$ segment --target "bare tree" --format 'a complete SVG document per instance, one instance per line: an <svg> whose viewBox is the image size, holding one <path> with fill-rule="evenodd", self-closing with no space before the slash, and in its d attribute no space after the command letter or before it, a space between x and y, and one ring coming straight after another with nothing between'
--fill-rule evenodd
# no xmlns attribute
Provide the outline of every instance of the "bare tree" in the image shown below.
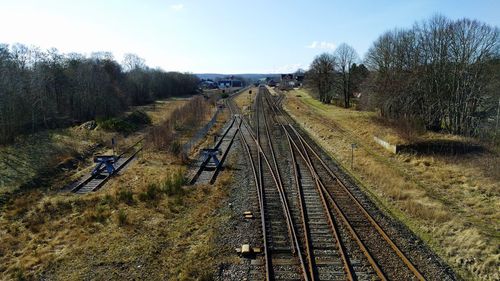
<svg viewBox="0 0 500 281"><path fill-rule="evenodd" d="M137 69L144 69L145 67L145 60L137 55L129 53L124 55L123 63L123 67L124 65L126 71L131 71Z"/></svg>
<svg viewBox="0 0 500 281"><path fill-rule="evenodd" d="M500 34L498 29L476 21L467 19L452 21L440 16L436 16L407 30L396 30L385 33L374 42L366 57L366 63L374 74L371 90L378 100L376 104L384 117L422 122L427 129L447 131L454 134L477 135L480 122L492 114L491 106L494 87L489 86L496 78L488 73L488 66L499 59Z"/></svg>
<svg viewBox="0 0 500 281"><path fill-rule="evenodd" d="M350 46L345 43L341 43L335 50L334 55L336 59L338 71L340 72L341 76L340 86L343 96L345 109L350 107L350 98L352 94L351 83L351 75L350 70L352 65L359 60L358 56L354 48Z"/></svg>
<svg viewBox="0 0 500 281"><path fill-rule="evenodd" d="M131 54L126 61L132 70L124 73L121 65L115 61L110 53L101 52L93 53L90 58L77 54L64 55L53 49L44 52L37 48L18 44L11 46L0 43L0 144L11 142L19 134L34 132L49 128L63 127L76 121L85 121L96 118L106 118L114 116L126 110L128 105L136 105L150 102L155 98L161 98L194 94L197 88L198 80L194 75L150 69L145 66L143 59Z"/></svg>
<svg viewBox="0 0 500 281"><path fill-rule="evenodd" d="M310 69L306 74L306 78L309 86L313 88L314 91L318 93L320 101L324 103L330 103L331 101L334 82L335 68L336 63L335 58L332 54L324 53L319 55L315 58L311 64Z"/></svg>

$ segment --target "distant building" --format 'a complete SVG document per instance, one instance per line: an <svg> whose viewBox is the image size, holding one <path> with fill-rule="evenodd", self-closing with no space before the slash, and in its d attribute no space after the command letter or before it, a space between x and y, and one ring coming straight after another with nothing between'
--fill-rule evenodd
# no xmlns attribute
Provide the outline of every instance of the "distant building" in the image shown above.
<svg viewBox="0 0 500 281"><path fill-rule="evenodd" d="M295 78L294 76L296 83L297 81L299 85L302 85L305 78L305 74L303 73L298 73L300 72L296 73L295 74Z"/></svg>
<svg viewBox="0 0 500 281"><path fill-rule="evenodd" d="M267 83L267 85L271 87L275 87L277 83L275 83L277 82L273 80L275 79L270 79Z"/></svg>
<svg viewBox="0 0 500 281"><path fill-rule="evenodd" d="M285 90L293 88L295 85L294 75L292 74L281 74L280 79L281 77L280 83L278 84L280 84L279 88L282 90Z"/></svg>
<svg viewBox="0 0 500 281"><path fill-rule="evenodd" d="M203 89L214 89L218 88L218 84L217 83L213 81L208 79L209 80L202 80L199 85L200 88Z"/></svg>
<svg viewBox="0 0 500 281"><path fill-rule="evenodd" d="M219 88L242 88L243 86L243 82L239 80L220 80L218 83Z"/></svg>

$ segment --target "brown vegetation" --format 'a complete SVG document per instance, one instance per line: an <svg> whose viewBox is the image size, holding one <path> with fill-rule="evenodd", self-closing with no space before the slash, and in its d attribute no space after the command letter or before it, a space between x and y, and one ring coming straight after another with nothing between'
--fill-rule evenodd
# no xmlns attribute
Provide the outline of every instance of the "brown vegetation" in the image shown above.
<svg viewBox="0 0 500 281"><path fill-rule="evenodd" d="M202 96L196 96L183 106L178 108L173 111L169 119L164 120L162 123L150 129L146 138L148 146L154 149L180 153L180 145L178 137L176 136L176 132L186 130L192 130L199 127L207 120L210 115L211 106Z"/></svg>
<svg viewBox="0 0 500 281"><path fill-rule="evenodd" d="M216 267L215 230L228 218L217 216L214 211L225 197L231 180L229 174L224 174L215 186L198 186L194 189L184 186L184 168L170 152L150 148L142 151L126 172L114 177L99 192L80 196L71 194L47 193L36 190L26 191L14 198L0 213L0 280L22 279L76 280L89 279L138 280L210 280ZM178 110L176 115L183 130L179 130L177 137L183 139L199 127L203 121L196 122L186 115L188 111ZM171 118L152 115L152 124L161 125ZM154 107L141 107L145 111L162 108L166 105L161 103ZM191 110L201 105L196 101L185 107ZM177 111L168 105L169 112Z"/></svg>

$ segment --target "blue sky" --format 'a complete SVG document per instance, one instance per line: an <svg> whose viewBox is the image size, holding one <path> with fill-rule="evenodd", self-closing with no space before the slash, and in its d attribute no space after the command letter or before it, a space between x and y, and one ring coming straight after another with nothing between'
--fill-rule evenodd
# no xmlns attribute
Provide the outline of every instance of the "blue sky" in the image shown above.
<svg viewBox="0 0 500 281"><path fill-rule="evenodd" d="M0 43L20 43L38 46L44 49L54 47L65 53L74 52L89 54L93 51L111 51L120 62L124 53L134 53L144 58L149 66L163 69L199 73L276 73L293 71L300 67L306 69L315 56L326 51L331 53L342 41L355 47L361 59L375 39L385 31L398 27L410 27L414 22L426 19L438 13L453 19L465 17L476 19L500 27L500 0L456 0L396 1L368 0L364 1L346 0L303 1L283 0L266 1L256 0L148 0L138 1L126 0L44 1L0 0Z"/></svg>

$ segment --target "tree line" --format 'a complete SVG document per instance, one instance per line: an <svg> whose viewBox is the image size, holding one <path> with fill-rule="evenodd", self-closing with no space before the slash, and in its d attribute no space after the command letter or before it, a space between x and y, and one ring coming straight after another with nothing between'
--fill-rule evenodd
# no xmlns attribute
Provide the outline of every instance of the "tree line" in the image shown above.
<svg viewBox="0 0 500 281"><path fill-rule="evenodd" d="M357 64L359 58L354 48L345 43L343 43L336 48L335 53L323 53L316 57L311 64L309 69L305 74L305 86L312 89L314 93L316 93L319 100L324 103L330 103L334 100L338 100L343 107L348 108L351 106L351 99L354 93L360 91L361 84L367 77L369 72L364 64Z"/></svg>
<svg viewBox="0 0 500 281"><path fill-rule="evenodd" d="M454 134L473 136L480 134L482 129L498 122L498 112L500 104L500 92L498 87L500 83L500 36L499 29L478 21L467 19L451 20L441 16L436 16L406 29L395 29L382 34L372 45L364 59L368 72L360 77L353 70L356 59L350 60L353 56L350 51L336 49L335 54L323 54L315 58L309 71L309 84L319 95L321 101L328 102L332 95L343 96L347 108L354 89L349 87L349 83L360 90L365 109L378 110L384 118L410 122L414 125L430 130L445 131ZM351 48L342 44L339 48Z"/></svg>
<svg viewBox="0 0 500 281"><path fill-rule="evenodd" d="M35 132L46 129L63 127L97 118L107 118L115 116L126 110L129 106L146 104L162 98L191 95L197 92L198 78L194 75L148 68L139 56L132 54L126 54L121 65L114 59L111 53L105 52L92 53L89 57L77 53L63 54L54 49L44 51L36 47L30 47L20 44L9 45L0 43L0 144L12 142L19 134Z"/></svg>

